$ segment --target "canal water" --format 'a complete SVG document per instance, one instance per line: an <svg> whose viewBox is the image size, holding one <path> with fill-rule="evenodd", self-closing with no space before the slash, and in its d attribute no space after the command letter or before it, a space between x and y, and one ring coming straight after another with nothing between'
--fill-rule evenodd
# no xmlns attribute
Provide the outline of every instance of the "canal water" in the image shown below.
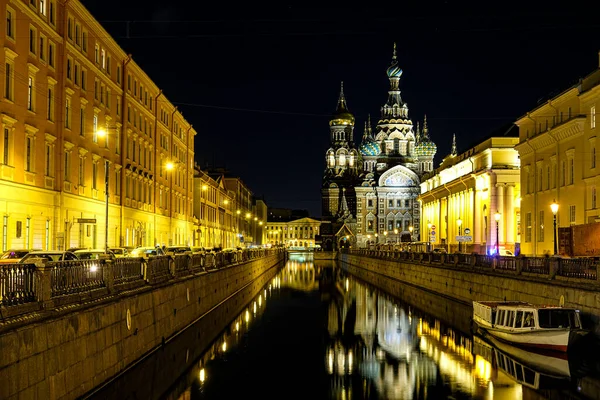
<svg viewBox="0 0 600 400"><path fill-rule="evenodd" d="M167 344L161 352L124 374L111 384L94 394L93 398L221 399L458 399L583 399L600 397L598 350L595 345L578 354L558 355L532 353L474 335L470 331L470 307L412 287L406 290L413 302L387 294L343 272L330 261L314 261L311 254L295 253L277 274L242 310L207 348L199 349L202 356L189 360L190 348L194 346L196 336L182 337L177 344ZM179 361L186 371L160 385L156 384L174 370L171 363Z"/></svg>

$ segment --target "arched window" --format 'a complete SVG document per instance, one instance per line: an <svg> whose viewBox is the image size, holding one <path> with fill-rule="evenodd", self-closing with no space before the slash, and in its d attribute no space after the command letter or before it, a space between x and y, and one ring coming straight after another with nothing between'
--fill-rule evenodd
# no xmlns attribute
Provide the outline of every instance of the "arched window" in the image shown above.
<svg viewBox="0 0 600 400"><path fill-rule="evenodd" d="M328 159L329 167L334 167L335 165L335 157L333 153L330 153Z"/></svg>
<svg viewBox="0 0 600 400"><path fill-rule="evenodd" d="M349 167L353 167L354 165L354 154L351 153L349 156Z"/></svg>
<svg viewBox="0 0 600 400"><path fill-rule="evenodd" d="M343 153L342 152L339 156L339 165L343 167L344 165L345 167L346 159L346 155Z"/></svg>

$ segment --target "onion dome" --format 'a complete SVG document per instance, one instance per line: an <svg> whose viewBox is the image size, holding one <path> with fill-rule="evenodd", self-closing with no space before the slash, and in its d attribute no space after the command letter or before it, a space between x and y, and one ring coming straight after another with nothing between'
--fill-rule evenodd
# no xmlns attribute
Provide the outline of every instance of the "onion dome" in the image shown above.
<svg viewBox="0 0 600 400"><path fill-rule="evenodd" d="M429 158L433 158L435 155L437 151L437 146L432 141L428 140L426 141L421 141L415 148L415 153L418 157Z"/></svg>
<svg viewBox="0 0 600 400"><path fill-rule="evenodd" d="M341 84L341 89L339 98L336 112L334 113L330 122L330 126L339 125L354 125L355 119L352 113L348 110L345 99L343 89L343 81Z"/></svg>
<svg viewBox="0 0 600 400"><path fill-rule="evenodd" d="M363 156L377 156L381 153L380 144L374 141L370 141L364 143L360 145L359 150Z"/></svg>
<svg viewBox="0 0 600 400"><path fill-rule="evenodd" d="M392 62L390 65L387 70L387 74L389 78L400 78L403 72L403 71L399 66L397 60L396 48L396 44L394 42L394 48L393 53Z"/></svg>

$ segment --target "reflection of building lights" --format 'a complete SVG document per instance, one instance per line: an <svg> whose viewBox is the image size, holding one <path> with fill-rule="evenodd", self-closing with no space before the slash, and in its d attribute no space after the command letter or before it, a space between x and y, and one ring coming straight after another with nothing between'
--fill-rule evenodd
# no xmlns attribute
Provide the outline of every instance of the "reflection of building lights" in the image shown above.
<svg viewBox="0 0 600 400"><path fill-rule="evenodd" d="M350 349L348 356L348 367L349 373L352 373L353 355L351 350Z"/></svg>
<svg viewBox="0 0 600 400"><path fill-rule="evenodd" d="M246 310L245 319L246 322L249 322L249 316L250 318L249 312L250 311Z"/></svg>
<svg viewBox="0 0 600 400"><path fill-rule="evenodd" d="M225 340L222 345L222 351L225 352L226 352L227 348L227 343Z"/></svg>
<svg viewBox="0 0 600 400"><path fill-rule="evenodd" d="M331 374L333 373L333 369L334 357L333 352L330 348L328 356L328 373Z"/></svg>
<svg viewBox="0 0 600 400"><path fill-rule="evenodd" d="M254 302L253 307L253 313L256 313L257 309L257 305L256 302Z"/></svg>
<svg viewBox="0 0 600 400"><path fill-rule="evenodd" d="M199 379L202 384L204 382L206 378L205 374L205 370L206 369L202 368L199 373Z"/></svg>
<svg viewBox="0 0 600 400"><path fill-rule="evenodd" d="M235 326L235 330L236 332L239 331L239 322L236 322Z"/></svg>
<svg viewBox="0 0 600 400"><path fill-rule="evenodd" d="M96 272L97 270L97 266L96 264L92 264L90 267L90 272Z"/></svg>
<svg viewBox="0 0 600 400"><path fill-rule="evenodd" d="M259 295L258 302L259 307L262 306L262 295Z"/></svg>
<svg viewBox="0 0 600 400"><path fill-rule="evenodd" d="M347 292L349 289L349 279L346 279L345 286Z"/></svg>
<svg viewBox="0 0 600 400"><path fill-rule="evenodd" d="M476 374L482 379L486 382L490 380L492 367L490 363L482 357L478 355L476 355Z"/></svg>

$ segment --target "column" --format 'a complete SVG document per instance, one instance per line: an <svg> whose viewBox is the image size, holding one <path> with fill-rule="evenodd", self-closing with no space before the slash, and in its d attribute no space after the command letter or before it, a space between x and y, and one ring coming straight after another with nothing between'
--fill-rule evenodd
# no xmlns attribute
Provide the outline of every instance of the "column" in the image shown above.
<svg viewBox="0 0 600 400"><path fill-rule="evenodd" d="M507 185L506 192L506 202L505 209L507 214L506 217L507 234L506 235L506 242L510 244L515 244L515 233L516 229L515 222L514 197L514 189L515 185L511 183Z"/></svg>
<svg viewBox="0 0 600 400"><path fill-rule="evenodd" d="M482 216L480 215L481 205L481 200L480 202L481 194L481 190L474 190L473 193L474 198L473 217L473 240L475 244L480 245L482 242Z"/></svg>
<svg viewBox="0 0 600 400"><path fill-rule="evenodd" d="M497 210L491 210L495 213L497 211L501 212L501 217L499 225L499 245L506 242L505 236L506 228L506 211L504 208L504 184L499 183L497 186Z"/></svg>

